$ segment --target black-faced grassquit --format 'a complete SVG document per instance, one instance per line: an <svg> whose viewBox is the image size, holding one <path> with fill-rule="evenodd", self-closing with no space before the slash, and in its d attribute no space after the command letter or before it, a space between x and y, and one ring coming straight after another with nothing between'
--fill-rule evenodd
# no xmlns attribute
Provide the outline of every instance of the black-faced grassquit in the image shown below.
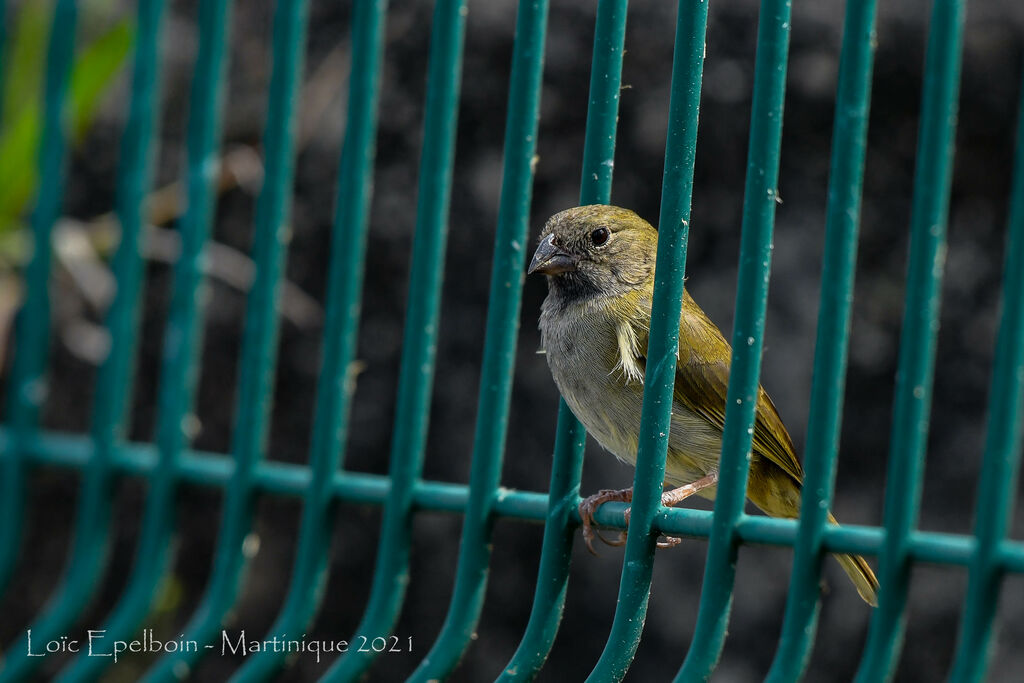
<svg viewBox="0 0 1024 683"><path fill-rule="evenodd" d="M542 306L539 325L544 352L557 387L574 414L603 447L630 465L636 462L658 234L652 226L632 211L612 206L594 205L569 209L553 216L545 226L528 272L546 274L550 291ZM682 306L665 482L676 488L663 494L663 505L673 505L695 493L712 500L715 496L732 350L720 331L685 291ZM799 510L803 472L788 432L767 393L759 386L747 498L770 516L796 518ZM874 606L877 602L878 581L866 561L858 555L835 555L865 601ZM599 505L610 500L631 501L631 488L619 491L603 491L580 504L585 541L593 549L593 513Z"/></svg>

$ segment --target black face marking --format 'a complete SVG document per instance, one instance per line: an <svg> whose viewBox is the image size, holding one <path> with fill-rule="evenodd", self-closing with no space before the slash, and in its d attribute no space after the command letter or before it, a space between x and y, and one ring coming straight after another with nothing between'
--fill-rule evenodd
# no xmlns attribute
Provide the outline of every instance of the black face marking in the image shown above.
<svg viewBox="0 0 1024 683"><path fill-rule="evenodd" d="M558 291L563 298L560 304L566 304L572 301L579 301L600 294L600 289L587 275L581 272L572 272L553 277L549 280L554 289Z"/></svg>
<svg viewBox="0 0 1024 683"><path fill-rule="evenodd" d="M574 258L574 269L549 274L549 283L552 296L549 306L561 306L596 297L614 297L645 285L653 268L656 232L634 213L608 206L589 206L570 209L552 217L545 227L544 239Z"/></svg>

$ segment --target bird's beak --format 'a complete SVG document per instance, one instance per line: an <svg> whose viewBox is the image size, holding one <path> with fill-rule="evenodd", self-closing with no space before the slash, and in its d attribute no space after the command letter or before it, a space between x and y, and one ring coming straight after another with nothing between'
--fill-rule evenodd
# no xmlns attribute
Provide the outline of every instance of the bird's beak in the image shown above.
<svg viewBox="0 0 1024 683"><path fill-rule="evenodd" d="M578 260L573 256L561 250L553 243L553 235L549 235L539 245L534 255L528 270L528 275L536 272L551 275L555 275L576 270Z"/></svg>

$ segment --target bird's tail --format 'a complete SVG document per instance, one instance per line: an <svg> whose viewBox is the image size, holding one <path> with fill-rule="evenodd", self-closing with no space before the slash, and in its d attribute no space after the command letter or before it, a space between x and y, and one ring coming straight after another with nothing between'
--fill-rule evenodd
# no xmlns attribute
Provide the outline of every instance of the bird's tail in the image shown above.
<svg viewBox="0 0 1024 683"><path fill-rule="evenodd" d="M800 485L794 479L780 479L775 482L784 481L792 482L792 488L783 487L780 496L777 488L775 495L766 495L767 487L748 486L748 497L764 512L774 517L795 518L799 515L800 495ZM879 585L877 578L864 558L858 555L836 554L835 557L854 585L863 600L873 607L877 605ZM827 520L832 524L839 524L830 512Z"/></svg>
<svg viewBox="0 0 1024 683"><path fill-rule="evenodd" d="M853 583L862 599L873 607L877 606L879 585L877 578L864 558L858 555L836 554L834 556ZM839 524L830 512L828 519L831 524Z"/></svg>

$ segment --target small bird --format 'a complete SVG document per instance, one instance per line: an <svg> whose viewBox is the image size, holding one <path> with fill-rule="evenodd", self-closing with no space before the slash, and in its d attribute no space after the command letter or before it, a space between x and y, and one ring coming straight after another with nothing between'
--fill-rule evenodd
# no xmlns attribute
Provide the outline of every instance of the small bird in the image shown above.
<svg viewBox="0 0 1024 683"><path fill-rule="evenodd" d="M629 465L636 462L658 235L653 227L631 210L605 205L589 205L561 211L547 221L528 272L546 274L549 290L542 306L539 324L543 351L558 389L574 414L604 448ZM671 506L696 493L713 501L716 489L732 349L715 325L684 289L665 480L675 488L663 494L662 505ZM759 386L747 494L748 499L769 516L795 518L799 512L803 472L790 437L768 394ZM866 561L857 555L835 555L863 599L873 606L877 604L878 581ZM593 553L593 514L600 505L609 501L632 502L631 489L604 490L580 503L584 540ZM658 546L676 545L680 539L668 539ZM621 546L626 535L623 531L618 540L608 543Z"/></svg>

